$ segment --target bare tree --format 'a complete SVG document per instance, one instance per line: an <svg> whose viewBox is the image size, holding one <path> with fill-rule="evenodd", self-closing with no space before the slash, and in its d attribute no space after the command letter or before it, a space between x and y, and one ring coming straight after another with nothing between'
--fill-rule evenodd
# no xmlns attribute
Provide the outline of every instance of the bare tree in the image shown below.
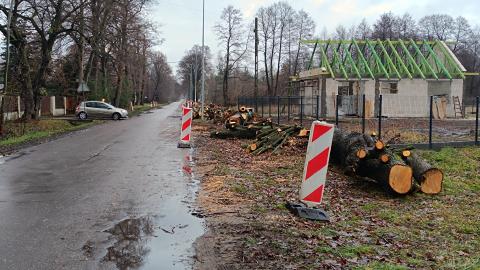
<svg viewBox="0 0 480 270"><path fill-rule="evenodd" d="M278 92L279 76L280 72L280 68L282 61L282 46L285 41L285 33L288 25L292 24L293 18L294 10L288 3L284 2L278 2L271 7L276 10L275 14L276 13L278 17L280 34L279 32L278 42L279 46L277 60L276 75L275 80L274 95L276 96Z"/></svg>
<svg viewBox="0 0 480 270"><path fill-rule="evenodd" d="M296 75L300 68L299 61L301 53L302 53L302 47L305 53L307 49L304 45L303 48L301 41L305 39L311 39L315 31L315 23L308 13L303 10L299 10L294 16L293 22L291 24L291 31L293 31L289 40L289 76ZM291 57L291 52L290 43L296 44L296 49L294 53L294 60L292 64Z"/></svg>
<svg viewBox="0 0 480 270"><path fill-rule="evenodd" d="M389 12L390 13L385 13L380 16L380 17L373 26L372 38L376 39L378 38L382 40L389 39L394 39L398 37L395 30L395 26L397 19L394 15L393 13Z"/></svg>
<svg viewBox="0 0 480 270"><path fill-rule="evenodd" d="M148 94L152 100L161 101L170 101L178 97L177 89L175 80L172 73L172 70L167 61L166 57L163 53L155 52L150 55L150 67L148 71L149 75L149 81L146 83L151 86L149 88Z"/></svg>
<svg viewBox="0 0 480 270"><path fill-rule="evenodd" d="M397 17L394 26L395 31L397 34L399 39L416 39L417 35L417 28L415 20L414 20L410 14L406 13L401 17Z"/></svg>
<svg viewBox="0 0 480 270"><path fill-rule="evenodd" d="M444 14L435 14L433 15L424 16L424 17L420 19L418 24L421 35L425 38L429 40L435 40L433 39L444 40L442 41L449 39L452 35L452 31L454 27L455 21L451 16Z"/></svg>
<svg viewBox="0 0 480 270"><path fill-rule="evenodd" d="M245 33L241 11L231 6L227 6L223 11L219 22L215 25L214 29L217 35L217 38L221 45L225 46L225 53L223 57L224 64L222 74L223 72L223 80L222 87L223 101L225 105L228 104L229 76L232 71L245 54L247 50L246 44L249 44L245 40Z"/></svg>
<svg viewBox="0 0 480 270"><path fill-rule="evenodd" d="M191 49L187 51L178 64L177 71L177 77L180 81L183 89L188 89L191 80L192 68L194 71L194 85L199 86L201 79L202 70L201 59L202 56L201 51L201 46L195 44ZM211 73L212 69L210 48L207 46L205 46L205 75Z"/></svg>
<svg viewBox="0 0 480 270"><path fill-rule="evenodd" d="M354 38L358 39L362 39L362 40L370 38L372 34L372 29L364 17L357 27L355 33Z"/></svg>
<svg viewBox="0 0 480 270"><path fill-rule="evenodd" d="M472 30L468 21L468 20L461 16L460 16L455 19L454 27L452 33L452 37L455 42L453 49L453 52L457 52L460 48L465 47L468 40L472 35Z"/></svg>
<svg viewBox="0 0 480 270"><path fill-rule="evenodd" d="M341 40L345 40L348 39L348 35L347 30L344 25L341 25L341 24L337 26L335 30L335 39Z"/></svg>
<svg viewBox="0 0 480 270"><path fill-rule="evenodd" d="M18 53L19 65L21 77L16 79L22 84L21 95L25 105L25 112L24 116L27 120L38 117L38 112L40 109L41 89L45 86L45 80L48 68L52 58L52 51L57 41L65 37L68 33L72 31L76 21L72 20L74 15L85 2L80 1L52 0L15 0L12 8L11 35L11 44ZM6 17L10 8L0 3L0 10ZM6 25L0 25L0 30L5 36L7 33ZM33 55L37 61L31 61Z"/></svg>

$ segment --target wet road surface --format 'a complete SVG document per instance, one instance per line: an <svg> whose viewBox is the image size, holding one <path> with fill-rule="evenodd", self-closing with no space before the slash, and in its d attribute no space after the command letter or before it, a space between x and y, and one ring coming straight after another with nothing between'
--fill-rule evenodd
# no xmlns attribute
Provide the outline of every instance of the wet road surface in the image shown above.
<svg viewBox="0 0 480 270"><path fill-rule="evenodd" d="M191 149L177 149L180 123L179 102L125 121L112 122L80 131L54 141L25 149L11 156L0 158L0 269L191 269L193 251L192 244L204 231L203 220L191 215L198 184L191 172Z"/></svg>

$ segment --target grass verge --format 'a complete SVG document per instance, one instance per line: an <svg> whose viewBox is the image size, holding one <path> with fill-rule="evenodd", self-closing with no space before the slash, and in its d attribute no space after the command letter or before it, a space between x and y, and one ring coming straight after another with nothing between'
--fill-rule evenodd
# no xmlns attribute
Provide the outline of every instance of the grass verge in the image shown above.
<svg viewBox="0 0 480 270"><path fill-rule="evenodd" d="M159 109L163 106L160 104L158 105L153 107L148 103L149 104L139 105L135 105L133 108L134 110L130 112L129 111L129 116L136 116L140 114L148 111L154 109Z"/></svg>
<svg viewBox="0 0 480 270"><path fill-rule="evenodd" d="M33 141L57 135L82 129L104 122L100 120L86 121L74 121L64 120L49 119L45 120L32 121L26 123L20 122L7 122L6 127L6 136L0 140L0 146L9 147L18 145Z"/></svg>

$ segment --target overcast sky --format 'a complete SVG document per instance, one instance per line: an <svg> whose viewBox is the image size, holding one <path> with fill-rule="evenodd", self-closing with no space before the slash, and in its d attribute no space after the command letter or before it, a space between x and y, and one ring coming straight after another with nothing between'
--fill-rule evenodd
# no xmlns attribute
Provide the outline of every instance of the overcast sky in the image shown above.
<svg viewBox="0 0 480 270"><path fill-rule="evenodd" d="M357 24L365 17L371 25L383 13L391 11L397 15L401 15L408 12L417 20L423 16L435 13L449 14L454 17L463 16L468 19L471 25L480 25L480 0L457 0L453 1L423 0L334 0L291 0L287 2L297 10L303 9L309 13L316 23L316 34L320 33L325 26L330 33L341 23L347 27L353 24ZM165 53L175 71L177 61L181 59L185 52L195 44L201 44L202 18L202 0L157 0L149 9L149 13L153 21L160 25L161 36L166 40L158 48ZM205 44L211 47L214 60L218 50L218 42L213 31L213 26L218 20L224 7L231 5L242 10L246 23L254 20L255 14L259 7L269 5L278 1L270 0L205 0Z"/></svg>

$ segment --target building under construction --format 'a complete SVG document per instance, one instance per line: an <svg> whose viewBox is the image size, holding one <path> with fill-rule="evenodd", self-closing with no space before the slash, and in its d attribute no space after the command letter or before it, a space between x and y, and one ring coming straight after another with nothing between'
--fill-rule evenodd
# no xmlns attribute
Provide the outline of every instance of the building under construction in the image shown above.
<svg viewBox="0 0 480 270"><path fill-rule="evenodd" d="M378 97L382 94L382 115L390 117L426 117L429 113L430 96L434 96L435 105L441 117L455 117L461 114L461 105L463 97L463 85L465 76L469 74L444 41L383 40L308 40L303 43L312 45L313 49L307 69L291 80L298 94L312 100L320 95L320 110L322 116L331 117L335 115L335 109L338 102L340 115L362 115L363 94L365 97L365 115L372 118L378 109ZM316 103L311 101L311 106L306 106L305 113L316 110Z"/></svg>

